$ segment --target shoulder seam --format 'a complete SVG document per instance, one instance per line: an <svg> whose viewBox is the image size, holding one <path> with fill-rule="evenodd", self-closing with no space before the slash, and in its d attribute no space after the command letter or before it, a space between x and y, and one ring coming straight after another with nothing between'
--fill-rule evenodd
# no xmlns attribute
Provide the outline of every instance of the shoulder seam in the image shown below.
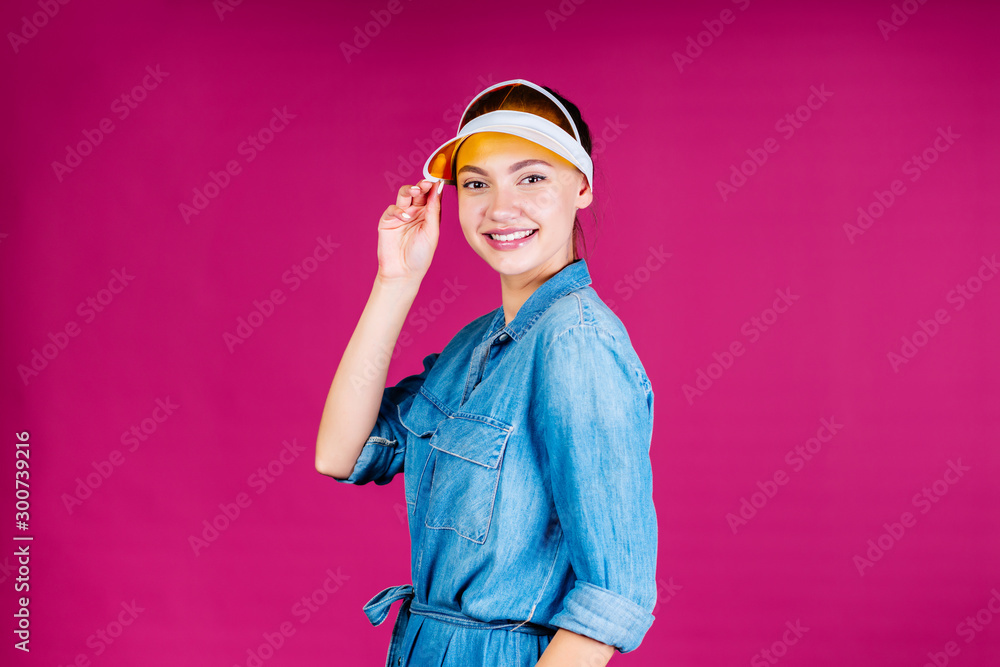
<svg viewBox="0 0 1000 667"><path fill-rule="evenodd" d="M574 330L587 330L592 331L598 335L605 335L617 343L620 342L612 330L596 320L586 322L581 322L573 324L565 328L554 337L553 342Z"/></svg>

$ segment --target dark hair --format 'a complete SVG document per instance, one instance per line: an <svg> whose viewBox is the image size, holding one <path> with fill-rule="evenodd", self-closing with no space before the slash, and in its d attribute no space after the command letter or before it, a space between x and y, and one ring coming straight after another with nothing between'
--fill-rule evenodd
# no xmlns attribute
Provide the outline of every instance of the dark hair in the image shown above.
<svg viewBox="0 0 1000 667"><path fill-rule="evenodd" d="M573 130L565 116L550 100L544 98L536 91L527 86L515 86L509 90L499 91L495 94L489 93L483 96L474 103L463 117L463 124L476 117L503 108L513 108L532 112L553 122L573 136ZM568 111L578 131L581 143L587 154L592 156L592 142L589 127L583 119L578 107L548 86L541 86L555 97ZM574 220L572 243L574 261L586 256L586 252L581 255L578 251L578 240L586 251L586 242L578 213Z"/></svg>

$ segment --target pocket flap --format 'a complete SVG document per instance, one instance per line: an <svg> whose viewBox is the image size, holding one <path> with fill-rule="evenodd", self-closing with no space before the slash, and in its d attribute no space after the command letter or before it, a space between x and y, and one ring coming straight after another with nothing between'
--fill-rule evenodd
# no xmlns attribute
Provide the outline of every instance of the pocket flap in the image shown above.
<svg viewBox="0 0 1000 667"><path fill-rule="evenodd" d="M448 414L433 401L429 399L422 388L413 396L412 400L399 402L398 411L400 421L407 430L416 435L422 437L428 436L433 433L441 421L447 418Z"/></svg>
<svg viewBox="0 0 1000 667"><path fill-rule="evenodd" d="M506 443L512 428L488 417L470 415L466 413L456 413L440 423L429 443L433 448L488 468L497 468Z"/></svg>

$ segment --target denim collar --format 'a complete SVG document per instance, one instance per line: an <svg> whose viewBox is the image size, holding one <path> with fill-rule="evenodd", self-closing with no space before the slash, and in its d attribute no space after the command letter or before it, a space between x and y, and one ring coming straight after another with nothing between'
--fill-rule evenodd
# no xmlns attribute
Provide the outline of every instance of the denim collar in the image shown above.
<svg viewBox="0 0 1000 667"><path fill-rule="evenodd" d="M591 284L592 280L585 259L581 258L567 265L537 288L522 305L515 317L510 323L504 326L504 312L502 304L496 311L490 325L483 337L483 342L504 332L514 340L518 341L525 335L540 315L544 313L553 302L571 292Z"/></svg>

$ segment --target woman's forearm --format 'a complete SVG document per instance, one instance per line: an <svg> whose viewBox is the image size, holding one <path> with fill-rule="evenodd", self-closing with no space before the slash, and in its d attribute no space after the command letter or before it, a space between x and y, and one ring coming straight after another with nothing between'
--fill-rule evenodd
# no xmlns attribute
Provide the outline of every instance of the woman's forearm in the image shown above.
<svg viewBox="0 0 1000 667"><path fill-rule="evenodd" d="M588 637L560 628L553 637L543 654L540 660L536 663L536 667L605 667L615 652L613 647Z"/></svg>
<svg viewBox="0 0 1000 667"><path fill-rule="evenodd" d="M367 438L376 422L379 408L386 383L388 363L406 317L418 291L419 282L383 282L376 277L371 294L335 373L325 404L317 436L316 453L316 469L324 474L343 479L350 475Z"/></svg>

